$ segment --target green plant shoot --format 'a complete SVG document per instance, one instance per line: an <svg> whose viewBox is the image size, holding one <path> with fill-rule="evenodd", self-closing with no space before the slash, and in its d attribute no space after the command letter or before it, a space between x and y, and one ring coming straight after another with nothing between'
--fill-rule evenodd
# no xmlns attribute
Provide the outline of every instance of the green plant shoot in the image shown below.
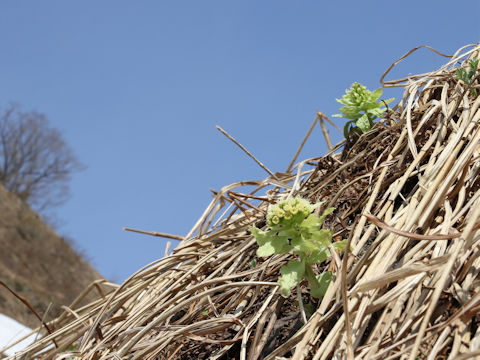
<svg viewBox="0 0 480 360"><path fill-rule="evenodd" d="M296 260L291 260L284 266L280 270L281 275L279 283L282 296L288 297L292 289L306 277L313 297L319 298L323 297L332 278L331 272L326 271L317 276L312 268L312 264L319 264L326 260L331 255L328 248L331 244L335 250L343 251L346 245L345 241L332 243L332 230L321 228L326 216L332 212L333 208L326 209L321 216L311 213L315 208L319 207L322 203L311 205L307 200L297 197L283 200L269 207L267 214L267 224L269 228L266 232L251 225L249 229L256 239L259 246L257 253L257 257L266 257L276 254L285 254L291 251L297 256Z"/></svg>
<svg viewBox="0 0 480 360"><path fill-rule="evenodd" d="M341 99L336 99L336 101L344 105L340 110L341 114L335 114L334 117L343 117L350 120L345 124L344 131L345 138L348 138L353 131L359 134L368 132L373 126L373 121L377 118L382 118L386 108L381 106L382 102L378 102L379 99L383 92L382 87L372 92L366 89L366 87L355 81L346 92ZM383 101L386 105L394 100L393 98Z"/></svg>
<svg viewBox="0 0 480 360"><path fill-rule="evenodd" d="M472 83L473 79L476 73L478 68L479 60L477 57L476 59L470 60L468 66L469 64L469 68L468 70L464 68L458 68L456 71L456 75L458 79L462 81L467 85L473 84ZM472 89L471 88L470 93L475 96L478 94L476 89Z"/></svg>

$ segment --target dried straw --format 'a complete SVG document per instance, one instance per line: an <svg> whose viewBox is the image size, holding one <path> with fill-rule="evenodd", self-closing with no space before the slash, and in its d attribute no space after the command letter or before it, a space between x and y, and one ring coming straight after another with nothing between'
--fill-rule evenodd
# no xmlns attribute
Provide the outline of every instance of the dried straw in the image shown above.
<svg viewBox="0 0 480 360"><path fill-rule="evenodd" d="M213 193L215 197L186 237L167 236L183 239L173 253L141 269L119 287L111 286L108 294L87 306L66 308L61 316L48 324L53 331L10 359L30 358L53 359L217 359L268 360L288 358L297 359L468 359L480 356L480 332L476 315L480 307L480 175L480 97L475 98L467 85L457 80L454 69L480 52L478 44L461 49L439 70L394 81L384 81L385 86L404 86L403 100L373 129L354 143L338 144L322 157L301 161L283 173L273 173L264 180L238 182ZM292 255L274 256L268 259L255 258L256 243L248 230L249 225L265 226L264 216L268 205L284 196L300 195L313 201L324 200L336 208L326 224L334 229L334 240L350 239L351 250L321 267L334 269L337 275L324 298L318 301L310 297L305 283L301 285L300 302L306 306L301 312L295 292L287 300L280 296L277 284L279 269ZM329 120L319 112L314 123ZM250 187L248 192L238 192L240 187ZM302 313L309 319L305 324L302 320Z"/></svg>

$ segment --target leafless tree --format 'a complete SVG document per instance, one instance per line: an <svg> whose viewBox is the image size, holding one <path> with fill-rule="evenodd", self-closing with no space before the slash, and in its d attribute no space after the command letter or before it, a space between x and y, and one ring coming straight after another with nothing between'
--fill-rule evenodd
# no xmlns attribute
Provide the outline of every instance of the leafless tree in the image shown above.
<svg viewBox="0 0 480 360"><path fill-rule="evenodd" d="M11 192L15 193L22 199L29 203L33 208L41 213L63 203L67 199L69 192L69 183L73 172L83 168L71 148L64 140L61 133L57 130L49 126L48 122L45 116L34 111L22 112L18 105L13 104L0 112L0 182Z"/></svg>

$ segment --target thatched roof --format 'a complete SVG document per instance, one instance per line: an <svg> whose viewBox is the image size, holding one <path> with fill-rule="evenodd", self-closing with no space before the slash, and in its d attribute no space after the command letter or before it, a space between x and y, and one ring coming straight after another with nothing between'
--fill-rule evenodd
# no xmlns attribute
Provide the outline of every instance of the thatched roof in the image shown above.
<svg viewBox="0 0 480 360"><path fill-rule="evenodd" d="M83 359L316 359L465 359L480 355L480 331L476 315L480 302L480 199L480 100L471 87L457 79L454 69L466 65L468 58L478 56L479 46L461 48L440 70L395 81L385 82L385 86L405 86L404 98L370 131L353 143L341 143L323 156L299 162L284 173L271 174L264 180L238 182L215 192L213 200L193 228L172 253L140 270L113 291L86 307L66 309L62 316L49 324L53 331L19 354L17 358L65 359L79 357ZM333 228L335 241L348 239L351 246L345 253L336 254L317 269L331 268L337 275L322 300L311 298L307 285L302 287L301 302L295 292L287 299L280 295L277 284L279 269L292 255L276 255L266 259L256 257L257 243L248 230L249 225L264 226L267 206L288 195L300 195L313 203L320 199L336 209L327 219L326 226ZM51 346L54 338L58 348ZM302 311L308 320L304 324ZM317 120L325 121L320 113Z"/></svg>

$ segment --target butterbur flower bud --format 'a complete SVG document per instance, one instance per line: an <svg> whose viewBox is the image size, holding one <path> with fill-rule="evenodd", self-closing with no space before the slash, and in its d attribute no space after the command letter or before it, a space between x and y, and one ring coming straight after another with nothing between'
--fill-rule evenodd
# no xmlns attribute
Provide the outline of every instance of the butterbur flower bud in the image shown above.
<svg viewBox="0 0 480 360"><path fill-rule="evenodd" d="M295 223L300 223L310 214L314 207L306 200L299 197L295 197L280 201L276 204L269 207L267 215L267 224L271 227L277 225L291 225Z"/></svg>
<svg viewBox="0 0 480 360"><path fill-rule="evenodd" d="M368 100L368 96L370 93L370 91L366 89L367 88L359 83L353 83L351 87L350 93L351 99L351 105L361 106L364 102ZM347 95L349 93L348 89L347 91Z"/></svg>

